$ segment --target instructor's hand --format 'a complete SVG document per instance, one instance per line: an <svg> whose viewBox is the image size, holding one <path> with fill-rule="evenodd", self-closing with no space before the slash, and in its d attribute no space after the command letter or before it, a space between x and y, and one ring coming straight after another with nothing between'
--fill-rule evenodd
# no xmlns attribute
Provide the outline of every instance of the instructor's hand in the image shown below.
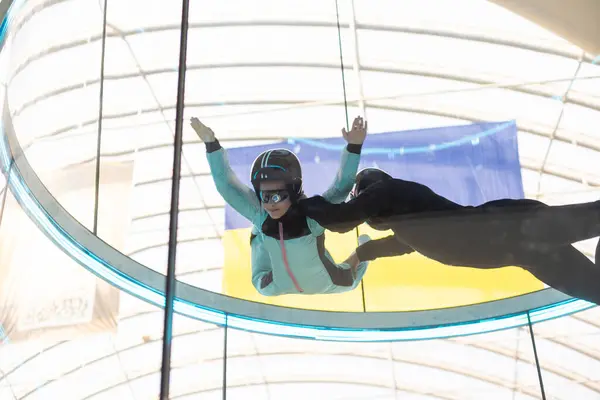
<svg viewBox="0 0 600 400"><path fill-rule="evenodd" d="M190 118L190 124L202 142L208 143L216 141L214 132L210 128L206 126L195 117Z"/></svg>
<svg viewBox="0 0 600 400"><path fill-rule="evenodd" d="M342 134L345 140L350 144L362 144L365 140L367 132L367 123L362 117L358 116L354 120L350 131L346 131L345 127L342 130Z"/></svg>

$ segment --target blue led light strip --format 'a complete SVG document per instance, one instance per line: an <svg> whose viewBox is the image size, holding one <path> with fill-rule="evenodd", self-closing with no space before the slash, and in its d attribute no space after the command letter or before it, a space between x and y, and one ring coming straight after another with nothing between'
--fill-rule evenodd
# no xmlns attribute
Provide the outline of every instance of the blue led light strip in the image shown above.
<svg viewBox="0 0 600 400"><path fill-rule="evenodd" d="M591 303L571 298L552 289L548 289L512 298L486 303L446 309L409 312L373 312L369 313L331 312L285 308L233 298L192 286L178 281L176 285L175 312L181 315L211 323L249 331L275 335L319 340L360 342L414 340L448 337L493 331L527 325L527 310L533 323L559 317L593 307ZM5 96L0 138L0 165L9 183L10 190L27 215L51 241L71 257L88 270L121 290L159 307L164 307L165 301L163 290L165 277L127 257L97 238L64 210L45 188L29 164L17 140L9 111L8 100ZM11 17L24 0L16 0L3 22L0 40L3 46ZM7 168L13 160L13 168Z"/></svg>
<svg viewBox="0 0 600 400"><path fill-rule="evenodd" d="M403 147L396 149L369 147L361 149L361 154L366 155L375 155L377 154L390 156L399 155L421 153L443 150L455 147L460 146L466 143L476 143L480 140L501 131L514 124L514 121L508 121L494 127L472 135L468 135L460 139L448 142L444 142L439 144L431 144L426 146ZM301 143L325 150L338 152L342 150L345 145L330 144L321 142L316 140L297 138L291 138L287 140L289 144Z"/></svg>

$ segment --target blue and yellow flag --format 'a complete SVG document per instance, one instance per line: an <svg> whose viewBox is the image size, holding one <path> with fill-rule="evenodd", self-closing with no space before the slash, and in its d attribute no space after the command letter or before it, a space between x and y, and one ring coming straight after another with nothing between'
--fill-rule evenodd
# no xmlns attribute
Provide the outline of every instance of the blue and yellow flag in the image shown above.
<svg viewBox="0 0 600 400"><path fill-rule="evenodd" d="M227 205L225 215L223 294L249 300L290 307L336 311L402 311L446 308L496 300L523 294L542 289L544 285L527 272L515 267L487 270L446 266L416 253L399 257L384 258L371 262L361 285L352 292L330 295L288 295L271 298L258 294L251 282L250 249L249 245L250 223ZM518 151L516 123L510 121L376 134L369 134L362 151L361 167L379 167L396 177L421 183L459 204L474 205L501 198L520 198L524 197ZM308 196L323 193L333 181L345 143L342 138L312 140L299 139L267 145L228 149L231 166L240 179L248 185L251 165L258 154L267 149L284 148L294 151L302 162L304 189ZM336 261L344 261L357 247L357 231L344 234L326 233L326 246ZM373 239L386 236L392 232L377 232L364 225L358 228L359 234L367 233Z"/></svg>

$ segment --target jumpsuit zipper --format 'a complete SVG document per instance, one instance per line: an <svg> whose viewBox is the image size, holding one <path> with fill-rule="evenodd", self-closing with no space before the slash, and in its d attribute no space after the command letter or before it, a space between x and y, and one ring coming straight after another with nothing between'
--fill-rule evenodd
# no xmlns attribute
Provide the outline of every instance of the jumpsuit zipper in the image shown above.
<svg viewBox="0 0 600 400"><path fill-rule="evenodd" d="M292 281L298 292L302 293L303 291L301 287L299 285L289 265L283 236L283 226L281 222L279 222L279 229L280 245L284 264L288 273L288 274L292 280Z"/></svg>

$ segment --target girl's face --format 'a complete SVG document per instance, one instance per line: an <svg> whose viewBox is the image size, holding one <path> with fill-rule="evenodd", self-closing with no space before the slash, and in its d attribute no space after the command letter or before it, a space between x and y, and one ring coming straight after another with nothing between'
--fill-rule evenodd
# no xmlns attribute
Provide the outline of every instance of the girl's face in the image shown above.
<svg viewBox="0 0 600 400"><path fill-rule="evenodd" d="M290 197L284 182L280 181L274 181L270 182L261 182L260 187L260 197L262 206L272 219L278 219L285 215L291 205Z"/></svg>

